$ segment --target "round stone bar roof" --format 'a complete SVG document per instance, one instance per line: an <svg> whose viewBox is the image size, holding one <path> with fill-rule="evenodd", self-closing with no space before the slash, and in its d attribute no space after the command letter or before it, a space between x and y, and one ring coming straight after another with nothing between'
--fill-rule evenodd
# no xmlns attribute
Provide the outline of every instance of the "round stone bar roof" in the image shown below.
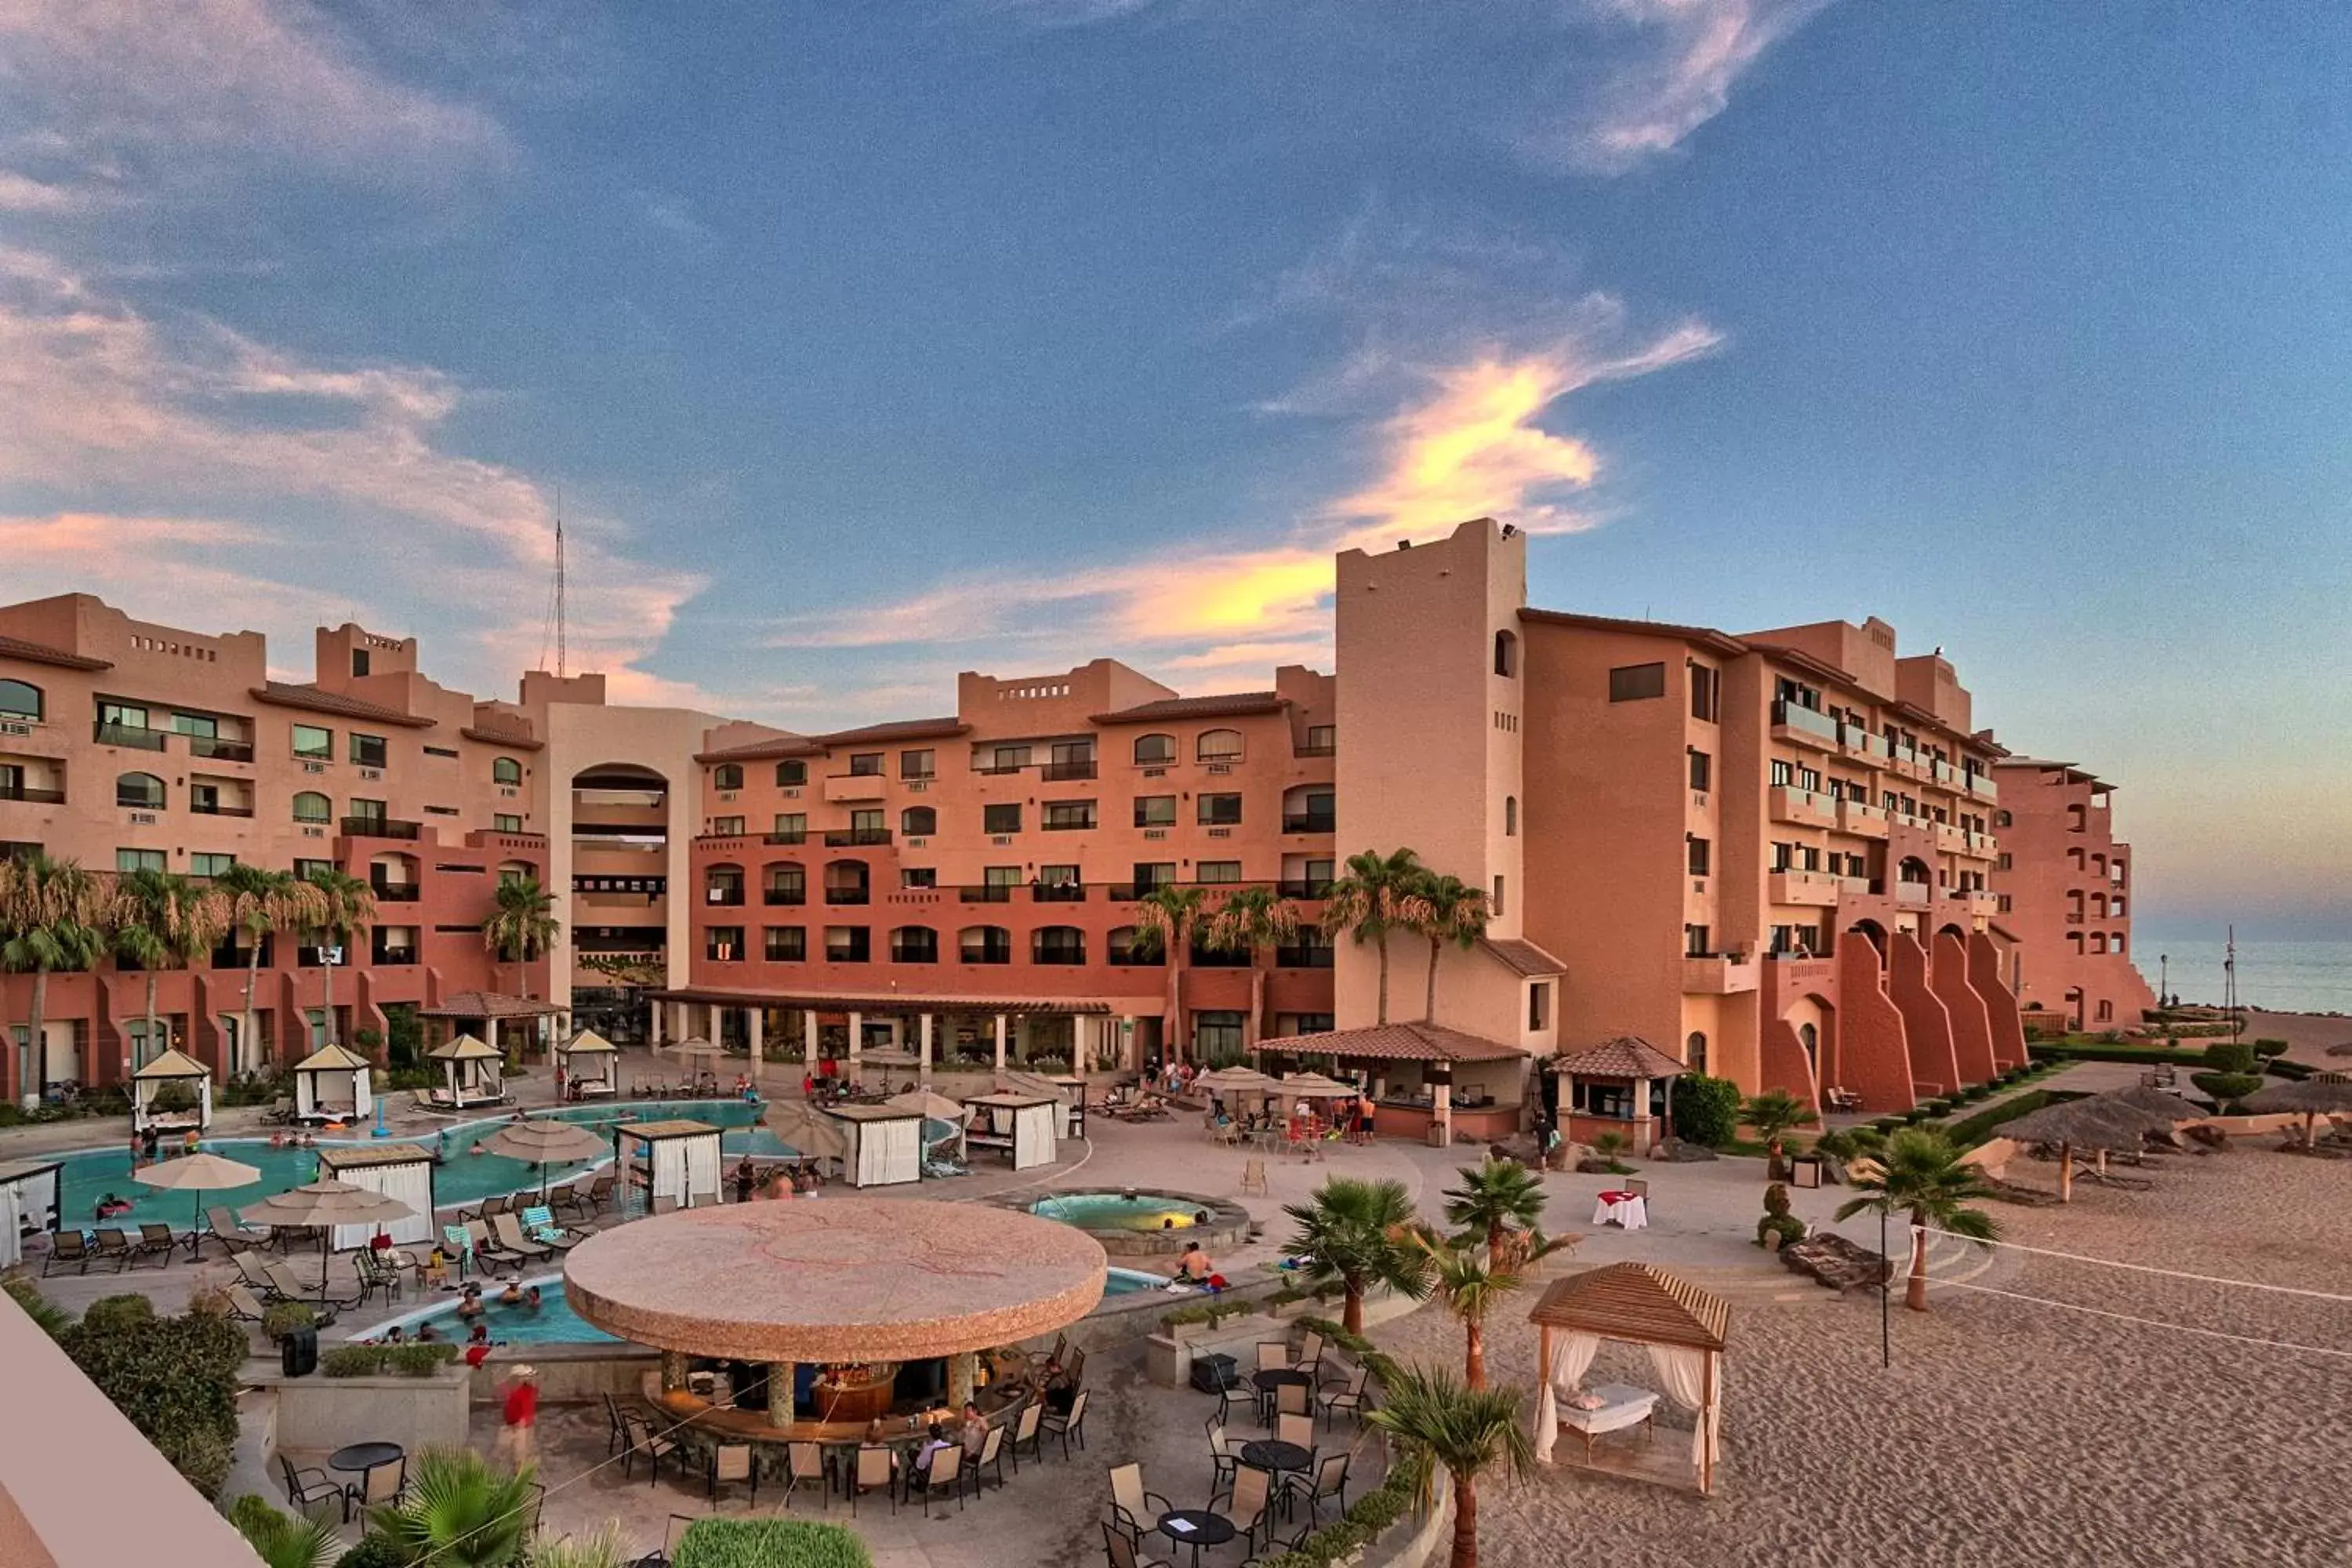
<svg viewBox="0 0 2352 1568"><path fill-rule="evenodd" d="M991 1348L1055 1331L1086 1315L1100 1302L1108 1268L1104 1247L1082 1231L1057 1222L973 1205L833 1197L720 1205L636 1220L596 1236L571 1250L564 1262L565 1298L583 1319L611 1334L661 1349L764 1363L904 1361Z"/></svg>

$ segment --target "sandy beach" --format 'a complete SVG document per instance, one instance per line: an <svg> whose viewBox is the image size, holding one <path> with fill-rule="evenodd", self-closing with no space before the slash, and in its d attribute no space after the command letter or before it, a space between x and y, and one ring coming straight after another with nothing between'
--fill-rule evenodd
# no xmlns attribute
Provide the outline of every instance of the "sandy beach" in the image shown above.
<svg viewBox="0 0 2352 1568"><path fill-rule="evenodd" d="M1955 1288L1937 1290L1930 1313L1894 1312L1894 1367L1881 1370L1877 1303L1863 1297L1735 1307L1726 1367L1725 1465L1717 1499L1563 1470L1491 1487L1482 1515L1482 1562L1501 1568L1594 1560L1624 1568L1786 1564L2262 1564L2352 1561L2352 1361L2198 1337ZM2172 1268L2352 1294L2352 1163L2303 1160L2247 1142L2226 1154L2163 1162L2147 1191L2091 1189L2069 1209L1993 1208L2012 1242ZM2205 1285L2006 1251L1969 1283L2119 1313L2352 1352L2352 1305ZM1459 1329L1427 1307L1378 1334L1398 1352L1459 1363ZM1496 1378L1533 1388L1536 1337L1518 1303L1489 1340ZM1656 1386L1643 1354L1605 1346L1594 1372ZM2051 1168L2021 1162L2012 1176L2047 1180Z"/></svg>

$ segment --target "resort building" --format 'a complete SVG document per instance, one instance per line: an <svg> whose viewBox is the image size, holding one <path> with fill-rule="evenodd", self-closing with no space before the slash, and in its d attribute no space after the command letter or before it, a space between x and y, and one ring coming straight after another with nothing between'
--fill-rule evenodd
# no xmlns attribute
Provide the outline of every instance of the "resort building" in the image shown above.
<svg viewBox="0 0 2352 1568"><path fill-rule="evenodd" d="M1990 882L2000 902L2000 924L2013 936L2007 976L2031 1023L2038 1013L2056 1029L2097 1030L2137 1025L2158 1001L2131 958L2131 849L2114 837L2111 785L2073 763L2006 756L1997 763L2000 806L1996 821L2001 848Z"/></svg>

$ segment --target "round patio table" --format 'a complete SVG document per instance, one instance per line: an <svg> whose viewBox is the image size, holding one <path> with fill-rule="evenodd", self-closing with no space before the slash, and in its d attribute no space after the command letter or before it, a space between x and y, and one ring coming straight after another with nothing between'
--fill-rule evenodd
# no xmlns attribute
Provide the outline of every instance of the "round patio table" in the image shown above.
<svg viewBox="0 0 2352 1568"><path fill-rule="evenodd" d="M1174 1542L1192 1546L1192 1563L1197 1565L1201 1550L1204 1547L1220 1546L1232 1541L1237 1533L1234 1524L1223 1515L1205 1510L1178 1510L1161 1516L1156 1528Z"/></svg>
<svg viewBox="0 0 2352 1568"><path fill-rule="evenodd" d="M1309 1449L1297 1444L1270 1439L1244 1443L1239 1449L1240 1462L1252 1468L1275 1472L1305 1471L1312 1462L1313 1455Z"/></svg>
<svg viewBox="0 0 2352 1568"><path fill-rule="evenodd" d="M405 1452L401 1445L388 1442L366 1442L346 1446L334 1451L326 1461L330 1468L347 1473L363 1473L379 1466L398 1461Z"/></svg>

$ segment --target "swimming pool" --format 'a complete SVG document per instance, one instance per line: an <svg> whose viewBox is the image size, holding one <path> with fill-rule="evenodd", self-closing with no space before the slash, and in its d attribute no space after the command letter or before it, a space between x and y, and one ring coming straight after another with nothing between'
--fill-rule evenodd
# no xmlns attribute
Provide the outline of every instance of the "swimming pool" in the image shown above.
<svg viewBox="0 0 2352 1568"><path fill-rule="evenodd" d="M1146 1233L1190 1228L1211 1208L1207 1203L1167 1195L1103 1192L1079 1192L1044 1197L1028 1205L1032 1214L1091 1231L1117 1230Z"/></svg>
<svg viewBox="0 0 2352 1568"><path fill-rule="evenodd" d="M272 1148L267 1139L206 1139L203 1148L259 1169L261 1179L247 1187L216 1193L159 1192L132 1182L128 1148L79 1152L60 1156L60 1214L62 1222L90 1224L97 1201L108 1191L131 1201L131 1210L116 1224L164 1223L182 1229L192 1227L205 1206L240 1208L317 1178L316 1149ZM727 1155L782 1158L796 1152L757 1121L762 1106L731 1099L720 1100L642 1102L574 1107L533 1113L535 1117L562 1120L604 1132L622 1121L685 1117L722 1126L722 1149ZM476 1144L494 1134L509 1118L496 1117L453 1125L437 1135L446 1157L435 1174L435 1199L441 1207L473 1206L490 1196L538 1184L541 1168L500 1155L471 1152ZM559 1185L604 1161L548 1167L548 1184ZM392 1140L432 1146L436 1135L426 1132ZM364 1146L373 1140L345 1140L329 1142Z"/></svg>
<svg viewBox="0 0 2352 1568"><path fill-rule="evenodd" d="M543 1297L539 1310L499 1305L494 1293L487 1296L484 1319L491 1340L515 1345L566 1343L607 1343L621 1342L580 1318L568 1305L560 1275L545 1275L523 1280L524 1285L539 1285ZM434 1304L380 1322L357 1336L374 1340L396 1324L413 1338L420 1326L430 1321L436 1334L453 1342L463 1342L472 1326L457 1320L456 1294L440 1296ZM1114 1268L1107 1272L1105 1300L1163 1288L1167 1282L1163 1277Z"/></svg>

